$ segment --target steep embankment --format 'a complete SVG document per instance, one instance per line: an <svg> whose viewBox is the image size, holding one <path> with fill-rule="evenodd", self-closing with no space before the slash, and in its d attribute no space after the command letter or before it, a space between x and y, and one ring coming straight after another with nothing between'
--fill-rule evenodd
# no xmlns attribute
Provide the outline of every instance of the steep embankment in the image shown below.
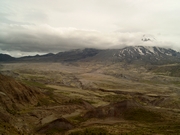
<svg viewBox="0 0 180 135"><path fill-rule="evenodd" d="M39 92L40 91L28 87L23 84L16 81L14 79L0 74L0 103L3 108L11 110L19 110L23 107L28 105L30 105L28 106L37 104L39 97L43 95Z"/></svg>
<svg viewBox="0 0 180 135"><path fill-rule="evenodd" d="M18 130L15 124L17 119L16 115L18 115L18 112L22 110L23 109L34 106L38 103L38 101L43 95L40 91L30 88L18 82L12 78L0 74L0 133L5 134L19 134L21 131Z"/></svg>

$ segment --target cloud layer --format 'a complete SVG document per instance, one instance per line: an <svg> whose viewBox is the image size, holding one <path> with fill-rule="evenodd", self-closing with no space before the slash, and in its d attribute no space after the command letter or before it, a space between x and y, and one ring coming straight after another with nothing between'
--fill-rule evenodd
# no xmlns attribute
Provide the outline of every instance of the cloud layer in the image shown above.
<svg viewBox="0 0 180 135"><path fill-rule="evenodd" d="M0 46L1 50L13 51L13 50L25 52L54 52L63 51L71 49L84 48L98 48L102 49L115 48L121 48L125 46L140 45L169 45L171 44L166 42L166 43L156 41L145 43L141 41L143 33L138 32L136 33L121 32L105 33L93 30L88 30L72 28L54 28L48 25L16 25L18 24L12 25L2 24L0 28L1 33L0 34Z"/></svg>
<svg viewBox="0 0 180 135"><path fill-rule="evenodd" d="M56 52L80 48L98 48L102 49L113 48L120 48L129 45L138 45L170 47L179 51L180 38L179 40L180 30L179 24L180 20L179 16L180 10L180 0L175 0L171 1L167 0L160 0L156 1L148 0L110 0L112 1L104 0L78 0L74 1L70 0L55 0L51 1L47 0L33 0L29 1L19 0L8 0L4 1L0 1L0 53L3 52L7 53L18 52L18 56L24 52L31 54L37 52L41 53L52 52ZM158 39L152 42L142 42L141 38L146 33Z"/></svg>

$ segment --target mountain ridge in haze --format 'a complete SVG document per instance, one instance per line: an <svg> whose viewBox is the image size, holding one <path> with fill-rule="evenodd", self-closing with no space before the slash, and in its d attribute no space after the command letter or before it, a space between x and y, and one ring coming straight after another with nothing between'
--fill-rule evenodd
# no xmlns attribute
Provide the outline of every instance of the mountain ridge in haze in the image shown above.
<svg viewBox="0 0 180 135"><path fill-rule="evenodd" d="M1 61L5 61L5 62L9 61L18 62L75 62L80 61L82 62L87 61L92 62L90 61L103 62L117 62L138 63L160 64L171 63L179 63L180 61L180 53L174 50L160 47L142 46L129 46L121 49L110 49L102 50L90 48L80 49L71 50L71 51L60 52L56 54L49 53L44 55L27 56L19 58L14 58L8 55L2 59L0 59Z"/></svg>
<svg viewBox="0 0 180 135"><path fill-rule="evenodd" d="M15 59L15 58L7 54L0 54L0 61L14 61Z"/></svg>

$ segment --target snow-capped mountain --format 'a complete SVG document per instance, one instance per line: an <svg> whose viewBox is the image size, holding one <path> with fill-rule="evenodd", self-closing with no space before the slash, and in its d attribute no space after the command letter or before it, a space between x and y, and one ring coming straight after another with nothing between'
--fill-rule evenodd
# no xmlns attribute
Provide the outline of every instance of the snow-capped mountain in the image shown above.
<svg viewBox="0 0 180 135"><path fill-rule="evenodd" d="M148 55L159 56L163 55L172 56L176 56L177 54L177 52L171 49L167 49L158 47L148 47L140 46L137 46L133 47L126 47L122 49L120 49L118 53L114 54L117 56L122 57L129 55L128 56L134 57L136 55L141 55L139 56Z"/></svg>
<svg viewBox="0 0 180 135"><path fill-rule="evenodd" d="M56 54L39 55L28 57L16 58L18 59L13 58L11 61L15 62L19 62L24 61L31 62L75 62L79 61L84 62L82 61L93 62L125 62L129 63L154 64L161 64L176 63L180 63L180 53L175 51L175 50L158 47L137 46L136 46L130 46L120 49L113 49L101 50L89 48L83 49L78 49L65 52L60 52ZM0 60L0 61L4 61L2 60Z"/></svg>
<svg viewBox="0 0 180 135"><path fill-rule="evenodd" d="M180 53L175 51L171 49L161 48L162 47L157 47L135 46L129 46L131 47L126 47L122 49L120 49L112 55L116 58L120 60L123 60L129 62L136 61L140 61L154 63L161 63L166 61L171 62L179 62L180 60Z"/></svg>

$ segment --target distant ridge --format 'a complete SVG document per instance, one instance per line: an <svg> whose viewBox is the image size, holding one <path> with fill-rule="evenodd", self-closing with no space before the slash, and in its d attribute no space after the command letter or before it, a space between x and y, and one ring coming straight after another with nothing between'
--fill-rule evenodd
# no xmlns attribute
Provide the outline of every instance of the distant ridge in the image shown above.
<svg viewBox="0 0 180 135"><path fill-rule="evenodd" d="M4 62L10 61L14 61L15 59L15 58L9 55L5 54L0 54L0 61L6 61Z"/></svg>
<svg viewBox="0 0 180 135"><path fill-rule="evenodd" d="M158 64L179 63L180 61L180 53L174 50L159 47L135 46L130 46L120 49L112 49L102 50L90 48L82 49L77 49L69 51L61 52L54 54L51 53L43 55L27 56L19 58L14 58L10 56L5 54L1 54L0 61L4 61L4 62L8 61L19 62L78 62L76 61L85 62L124 62L132 64L134 63L143 64L154 64L154 65Z"/></svg>

